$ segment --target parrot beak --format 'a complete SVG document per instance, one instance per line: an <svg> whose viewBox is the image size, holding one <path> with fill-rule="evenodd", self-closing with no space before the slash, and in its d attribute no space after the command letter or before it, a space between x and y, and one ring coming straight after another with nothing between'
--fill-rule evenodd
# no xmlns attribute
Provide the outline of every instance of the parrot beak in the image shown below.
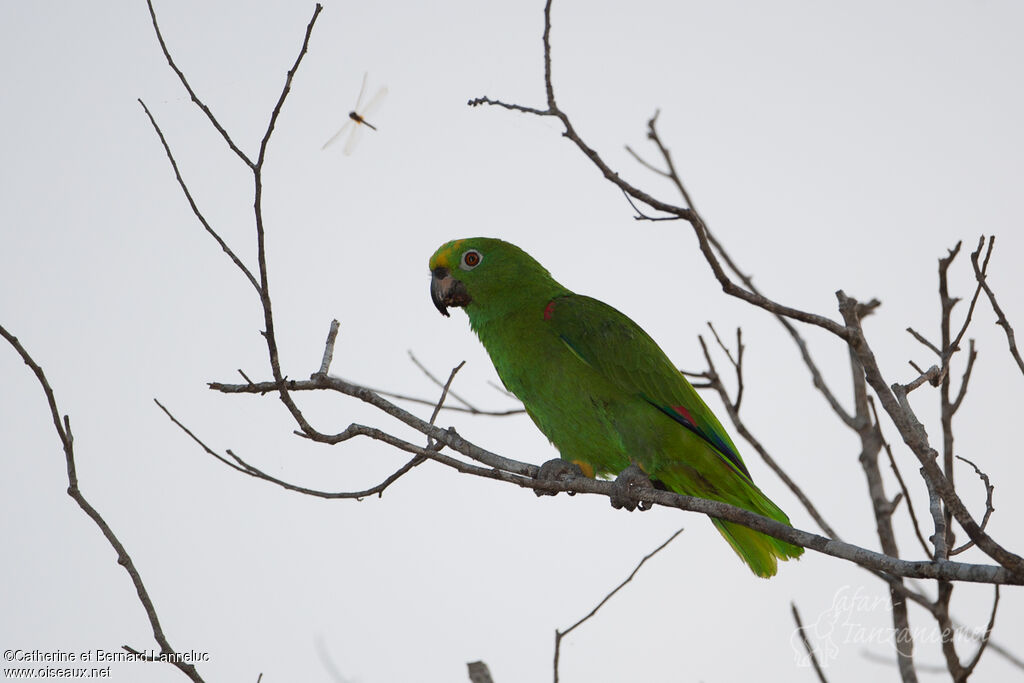
<svg viewBox="0 0 1024 683"><path fill-rule="evenodd" d="M462 307L471 302L471 298L463 282L455 279L446 267L437 267L432 271L431 290L431 297L434 304L441 314L449 317L447 306Z"/></svg>

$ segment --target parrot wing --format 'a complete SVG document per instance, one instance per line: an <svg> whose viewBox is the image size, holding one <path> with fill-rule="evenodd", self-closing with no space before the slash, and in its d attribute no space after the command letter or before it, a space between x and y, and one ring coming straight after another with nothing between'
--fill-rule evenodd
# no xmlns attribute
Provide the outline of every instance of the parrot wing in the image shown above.
<svg viewBox="0 0 1024 683"><path fill-rule="evenodd" d="M750 475L724 428L690 384L651 337L631 319L614 308L593 298L574 294L551 299L544 311L544 319L575 356L625 393L639 397L707 442L725 462L749 481Z"/></svg>

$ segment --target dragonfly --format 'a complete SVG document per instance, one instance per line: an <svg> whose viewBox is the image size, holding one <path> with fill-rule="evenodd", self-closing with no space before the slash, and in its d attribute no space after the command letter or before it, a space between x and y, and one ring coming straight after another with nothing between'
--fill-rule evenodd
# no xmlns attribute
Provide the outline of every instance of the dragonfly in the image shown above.
<svg viewBox="0 0 1024 683"><path fill-rule="evenodd" d="M377 127L367 121L365 117L370 115L383 99L388 91L386 86L382 86L362 109L362 102L366 89L368 73L364 73L362 83L356 103L352 111L348 113L349 120L330 138L323 144L322 150L326 149L339 139L348 131L348 137L343 150L345 155L350 155L354 149L361 130L364 126L376 131Z"/></svg>

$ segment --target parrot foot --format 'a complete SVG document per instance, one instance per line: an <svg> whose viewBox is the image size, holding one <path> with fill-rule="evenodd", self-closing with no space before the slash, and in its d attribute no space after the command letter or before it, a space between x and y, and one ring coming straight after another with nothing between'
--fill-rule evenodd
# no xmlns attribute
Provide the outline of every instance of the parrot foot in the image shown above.
<svg viewBox="0 0 1024 683"><path fill-rule="evenodd" d="M647 474L636 464L632 464L622 471L613 482L614 492L610 497L610 502L613 508L618 509L624 508L629 511L636 509L643 511L653 508L653 503L640 499L645 490L651 490L655 488Z"/></svg>
<svg viewBox="0 0 1024 683"><path fill-rule="evenodd" d="M584 476L582 470L579 465L557 458L545 462L541 465L537 474L536 479L544 481L568 482L575 478ZM535 494L539 497L548 495L552 496L557 494L557 492L534 490ZM573 491L568 493L573 496Z"/></svg>

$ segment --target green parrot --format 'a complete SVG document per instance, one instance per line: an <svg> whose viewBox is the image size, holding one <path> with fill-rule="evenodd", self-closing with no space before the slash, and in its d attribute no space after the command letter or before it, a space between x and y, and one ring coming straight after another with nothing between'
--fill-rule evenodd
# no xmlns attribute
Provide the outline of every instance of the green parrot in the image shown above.
<svg viewBox="0 0 1024 683"><path fill-rule="evenodd" d="M520 248L498 239L480 237L450 241L439 248L430 259L432 301L445 317L449 306L464 308L472 328L486 349L503 384L523 402L527 414L559 451L562 459L579 465L585 476L611 476L635 464L658 486L681 494L726 502L789 525L788 517L755 485L734 444L716 417L658 345L631 319L602 301L576 294L554 280L544 267ZM777 561L801 556L803 549L734 523L712 519L715 526L756 575L767 578L777 573Z"/></svg>

